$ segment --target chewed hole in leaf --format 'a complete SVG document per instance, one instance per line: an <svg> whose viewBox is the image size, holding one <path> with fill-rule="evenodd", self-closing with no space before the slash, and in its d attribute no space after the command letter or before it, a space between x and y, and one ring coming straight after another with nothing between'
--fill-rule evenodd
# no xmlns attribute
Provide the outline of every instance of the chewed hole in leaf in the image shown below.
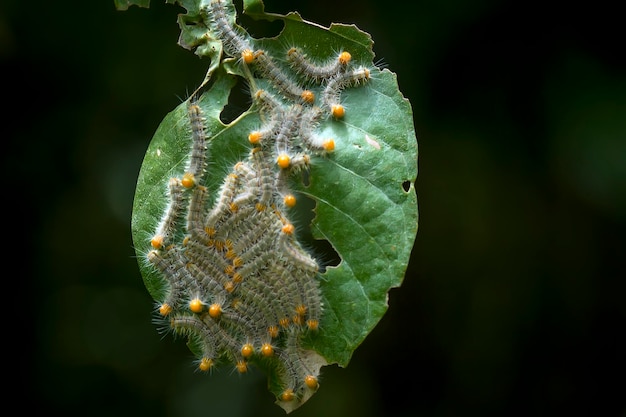
<svg viewBox="0 0 626 417"><path fill-rule="evenodd" d="M301 176L301 180L304 187L308 187L310 184L310 177L309 172L305 170L305 171L302 172Z"/></svg>
<svg viewBox="0 0 626 417"><path fill-rule="evenodd" d="M315 218L315 201L305 195L299 194L297 197L298 204L293 214L294 223L298 225L297 230L299 239L304 247L309 251L318 262L320 266L320 272L324 272L327 267L338 266L341 261L340 256L330 242L326 239L317 239L313 236L311 228Z"/></svg>
<svg viewBox="0 0 626 417"><path fill-rule="evenodd" d="M252 37L257 39L264 38L272 38L278 36L283 30L285 25L282 20L277 20L271 21L254 19L245 14L241 14L239 18L240 24L246 28L248 32Z"/></svg>
<svg viewBox="0 0 626 417"><path fill-rule="evenodd" d="M310 247L314 255L318 253L320 254L317 258L317 260L320 265L320 272L324 272L327 267L335 267L339 265L341 261L341 257L339 255L327 239L317 239L312 242Z"/></svg>
<svg viewBox="0 0 626 417"><path fill-rule="evenodd" d="M220 120L227 125L231 123L248 110L251 102L250 95L242 78L237 77L237 82L230 92L228 102L224 107L220 114Z"/></svg>

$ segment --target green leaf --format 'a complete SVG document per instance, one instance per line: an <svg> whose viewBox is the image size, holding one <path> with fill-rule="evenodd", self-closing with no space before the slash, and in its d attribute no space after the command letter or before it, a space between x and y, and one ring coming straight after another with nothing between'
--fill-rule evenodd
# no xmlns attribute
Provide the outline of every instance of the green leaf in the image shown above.
<svg viewBox="0 0 626 417"><path fill-rule="evenodd" d="M322 283L323 292L327 298L327 314L324 330L315 341L314 348L330 361L346 366L352 353L386 312L388 289L401 285L417 230L417 208L416 195L412 185L416 177L416 144L409 104L397 92L396 77L388 71L381 71L374 79L369 87L346 92L346 102L350 104L350 124L327 127L328 134L340 138L332 159L326 159L312 165L309 188L300 187L301 191L316 201L316 216L313 222L313 233L316 238L329 240L341 257L343 262L336 268L329 268ZM410 187L406 192L403 186L409 183Z"/></svg>
<svg viewBox="0 0 626 417"><path fill-rule="evenodd" d="M318 135L334 139L335 149L330 155L312 156L308 175L290 177L290 187L301 199L308 198L313 202L313 219L306 210L293 215L300 238L309 234L316 240L327 240L340 257L339 265L327 267L319 276L324 309L318 332L306 334L303 344L313 352L308 358L311 368L332 364L347 366L353 353L385 314L389 290L402 284L418 227L417 200L414 185L417 175L417 142L410 103L399 91L396 75L387 69L382 70L373 65L372 38L353 25L334 24L327 28L305 21L295 12L285 16L265 13L261 0L244 0L244 10L257 19L284 21L284 30L276 38L255 40L255 46L269 56L284 56L287 47L298 46L313 61L326 62L345 49L351 53L354 65L363 65L369 69L371 78L365 85L345 88L340 96L348 114L342 120L324 119L315 130ZM209 195L215 198L229 170L238 162L246 159L251 148L246 136L263 123L258 107L253 104L230 124L224 124L219 118L238 79L243 79L253 88L268 88L267 80L252 76L236 58L225 57L222 42L211 29L201 11L202 0L178 2L189 12L178 17L181 30L180 45L212 60L197 103L204 113L209 169L205 184ZM132 219L133 238L146 288L157 302L164 299L169 286L161 274L145 258L151 248L150 241L168 206L167 187L169 179L183 174L193 145L186 102L181 104L164 118L148 147L137 183ZM270 391L280 394L279 376L272 363L259 363L268 373ZM295 404L277 403L289 413L307 400L307 395ZM322 86L312 89L320 97ZM192 338L190 348L195 352L197 347ZM303 242L307 246L315 246L313 242ZM327 253L322 260L333 256Z"/></svg>

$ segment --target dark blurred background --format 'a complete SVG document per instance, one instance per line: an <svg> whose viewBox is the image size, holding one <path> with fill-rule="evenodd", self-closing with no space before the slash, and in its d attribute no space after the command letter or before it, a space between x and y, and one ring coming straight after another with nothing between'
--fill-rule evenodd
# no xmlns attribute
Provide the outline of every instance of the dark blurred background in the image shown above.
<svg viewBox="0 0 626 417"><path fill-rule="evenodd" d="M320 391L293 416L626 416L626 238L626 58L623 14L607 3L469 1L458 0L395 2L364 0L266 1L266 11L284 13L296 9L308 20L327 25L332 22L353 23L373 35L375 56L398 75L399 88L412 103L419 144L418 198L421 218L417 240L403 286L390 292L389 312L355 353L347 368L324 367ZM239 377L224 369L209 377L196 372L184 341L161 336L151 321L152 301L142 284L130 237L130 215L135 183L146 148L161 119L202 81L207 63L177 45L179 7L153 0L150 9L115 10L113 0L69 2L3 0L0 6L0 56L3 79L2 171L8 187L4 198L10 260L4 268L5 299L11 302L4 339L14 352L3 361L19 370L7 382L27 393L20 407L68 416L282 416L260 374Z"/></svg>

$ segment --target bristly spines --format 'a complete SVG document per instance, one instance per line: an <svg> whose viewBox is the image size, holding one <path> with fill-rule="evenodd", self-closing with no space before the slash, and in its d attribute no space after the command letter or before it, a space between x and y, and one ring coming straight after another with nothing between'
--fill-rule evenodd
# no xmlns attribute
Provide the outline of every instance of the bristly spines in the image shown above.
<svg viewBox="0 0 626 417"><path fill-rule="evenodd" d="M188 117L190 125L192 138L192 148L186 173L192 176L193 182L198 184L202 184L202 180L206 166L206 159L210 157L207 154L205 120L202 110L198 103L195 100L188 103ZM186 188L190 188L188 185Z"/></svg>
<svg viewBox="0 0 626 417"><path fill-rule="evenodd" d="M342 51L332 58L327 62L321 64L314 62L308 58L306 54L302 52L300 48L292 47L287 52L287 60L295 72L301 77L308 81L319 84L339 73L345 71L352 58L351 54L347 51Z"/></svg>
<svg viewBox="0 0 626 417"><path fill-rule="evenodd" d="M241 56L242 52L253 49L251 45L250 38L247 32L235 24L236 11L231 1L227 0L211 0L204 10L207 26L213 29L218 38L222 41L224 48L231 57Z"/></svg>

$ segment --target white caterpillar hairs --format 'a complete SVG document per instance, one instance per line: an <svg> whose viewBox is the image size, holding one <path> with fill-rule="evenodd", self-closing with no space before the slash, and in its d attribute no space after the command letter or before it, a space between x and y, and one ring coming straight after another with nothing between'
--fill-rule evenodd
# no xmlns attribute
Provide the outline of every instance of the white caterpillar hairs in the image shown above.
<svg viewBox="0 0 626 417"><path fill-rule="evenodd" d="M345 71L352 58L350 53L346 51L342 51L336 58L327 63L322 65L318 65L312 62L301 52L299 48L293 47L287 51L287 57L290 64L297 74L303 77L307 80L319 84L344 71Z"/></svg>
<svg viewBox="0 0 626 417"><path fill-rule="evenodd" d="M209 21L209 26L212 27L222 41L224 48L230 56L236 56L241 55L244 51L248 51L252 50L251 44L246 33L237 27L233 26L234 22L234 16L231 24L230 9L233 5L228 2L220 0L211 0L208 7L207 14Z"/></svg>
<svg viewBox="0 0 626 417"><path fill-rule="evenodd" d="M339 73L328 79L322 95L325 108L329 109L332 115L337 118L342 118L345 114L345 110L341 102L341 92L346 88L360 85L370 80L370 69L363 67L353 70Z"/></svg>
<svg viewBox="0 0 626 417"><path fill-rule="evenodd" d="M256 59L256 63L264 77L269 80L272 84L280 93L284 97L289 100L297 100L310 101L311 97L309 94L309 90L306 90L301 87L288 75L284 73L264 51L261 51Z"/></svg>
<svg viewBox="0 0 626 417"><path fill-rule="evenodd" d="M205 129L204 124L205 121L201 113L201 109L197 103L193 102L188 106L189 120L191 128L193 148L191 152L191 156L189 160L189 166L186 172L191 175L194 181L201 182L204 174L205 160L208 156L207 154ZM185 187L189 188L192 184L189 184Z"/></svg>

